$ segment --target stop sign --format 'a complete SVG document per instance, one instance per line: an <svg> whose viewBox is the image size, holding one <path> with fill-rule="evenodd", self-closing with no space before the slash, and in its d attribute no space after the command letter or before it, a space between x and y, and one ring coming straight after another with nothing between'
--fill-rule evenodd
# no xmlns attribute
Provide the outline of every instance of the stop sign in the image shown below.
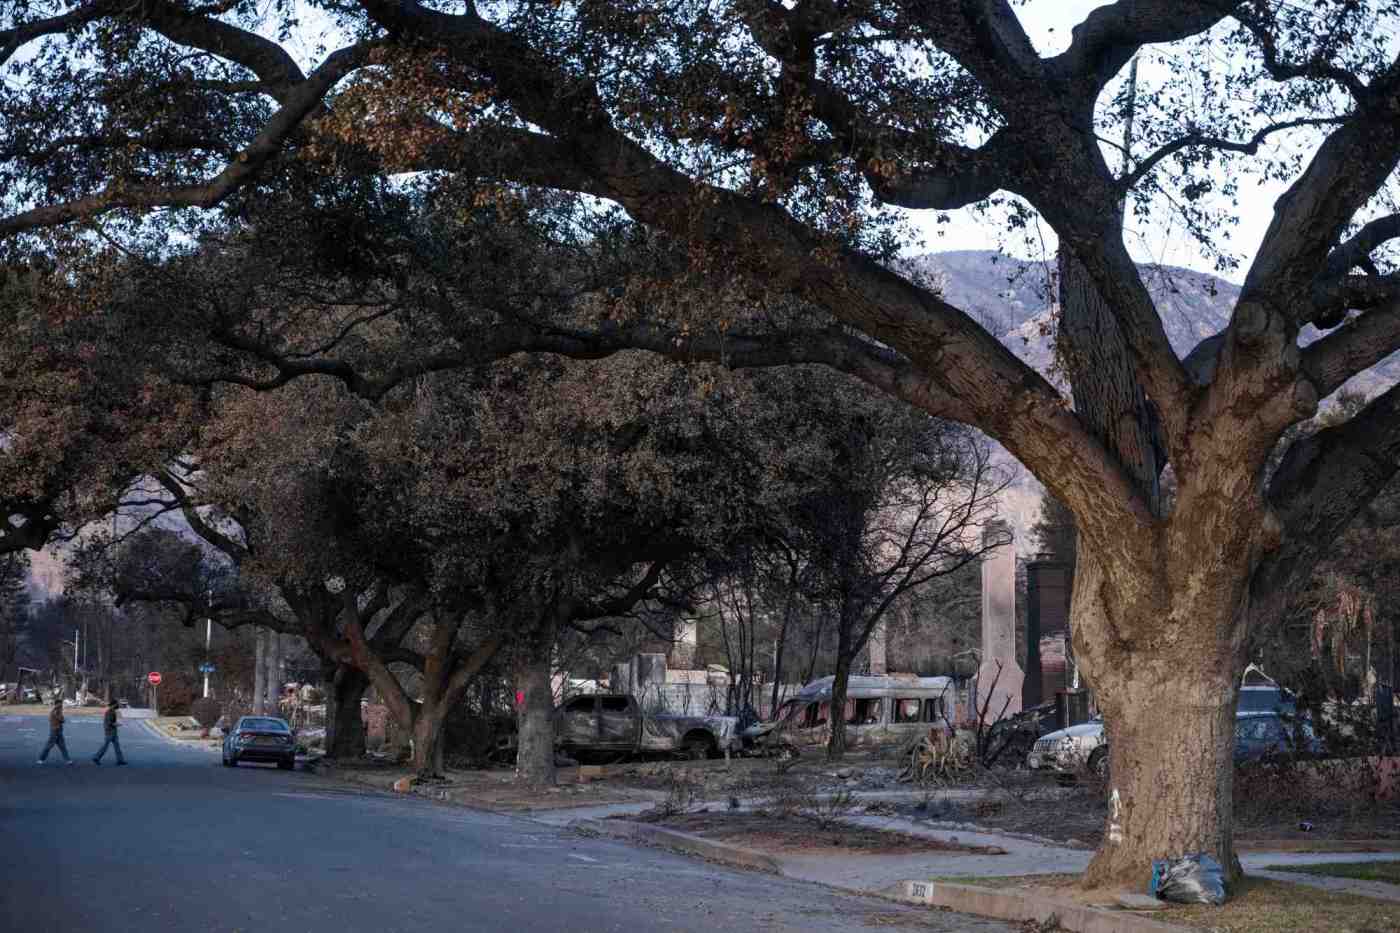
<svg viewBox="0 0 1400 933"><path fill-rule="evenodd" d="M161 682L161 674L158 672L152 672L148 674L148 680L151 685L159 685Z"/></svg>

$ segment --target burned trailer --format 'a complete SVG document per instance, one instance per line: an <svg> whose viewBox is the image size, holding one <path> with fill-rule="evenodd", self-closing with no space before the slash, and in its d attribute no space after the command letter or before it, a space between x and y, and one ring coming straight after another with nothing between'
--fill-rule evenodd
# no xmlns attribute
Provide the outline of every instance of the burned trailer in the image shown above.
<svg viewBox="0 0 1400 933"><path fill-rule="evenodd" d="M935 725L947 728L965 718L966 695L953 678L894 674L878 676L850 676L845 707L846 740L849 747L901 746L926 735ZM826 745L830 737L832 687L835 679L830 675L807 684L796 695L782 703L771 720L745 729L742 734L746 750L770 753Z"/></svg>

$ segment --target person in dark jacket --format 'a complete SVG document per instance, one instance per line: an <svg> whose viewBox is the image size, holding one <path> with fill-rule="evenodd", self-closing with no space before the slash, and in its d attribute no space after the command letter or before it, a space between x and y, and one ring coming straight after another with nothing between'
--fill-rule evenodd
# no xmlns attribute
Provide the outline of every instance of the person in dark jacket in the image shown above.
<svg viewBox="0 0 1400 933"><path fill-rule="evenodd" d="M62 754L66 764L70 765L74 763L68 753L63 732L65 719L63 711L63 703L61 695L56 695L49 717L50 732L49 738L38 760L38 764L44 764L49 752L56 746Z"/></svg>
<svg viewBox="0 0 1400 933"><path fill-rule="evenodd" d="M109 745L114 749L117 760L117 765L127 765L118 740L118 701L114 699L109 702L108 707L104 715L103 724L105 742L98 753L93 757L93 762L99 765Z"/></svg>

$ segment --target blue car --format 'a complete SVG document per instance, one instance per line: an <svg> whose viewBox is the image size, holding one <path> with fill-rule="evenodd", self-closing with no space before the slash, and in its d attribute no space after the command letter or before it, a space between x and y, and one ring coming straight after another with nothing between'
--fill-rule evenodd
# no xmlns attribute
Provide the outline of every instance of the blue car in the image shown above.
<svg viewBox="0 0 1400 933"><path fill-rule="evenodd" d="M287 722L281 718L262 716L245 716L240 718L235 726L226 732L223 740L222 759L224 766L235 767L242 761L276 763L281 770L293 770L295 763L296 745L293 733Z"/></svg>

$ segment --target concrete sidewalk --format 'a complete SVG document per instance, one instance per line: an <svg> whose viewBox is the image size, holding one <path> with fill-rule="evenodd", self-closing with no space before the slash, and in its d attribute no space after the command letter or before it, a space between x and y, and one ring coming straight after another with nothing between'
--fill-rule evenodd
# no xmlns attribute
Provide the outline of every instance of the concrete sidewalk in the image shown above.
<svg viewBox="0 0 1400 933"><path fill-rule="evenodd" d="M1312 875L1294 872L1286 872L1252 869L1247 871L1250 875L1278 881L1303 885L1333 892L1368 897L1400 903L1400 885L1374 881L1340 878L1322 875ZM1345 861L1360 861L1364 859L1350 858ZM1399 853L1391 858L1400 858ZM1276 861L1270 864L1282 864Z"/></svg>
<svg viewBox="0 0 1400 933"><path fill-rule="evenodd" d="M919 837L974 846L997 846L1006 852L1001 855L933 851L891 855L762 853L782 875L823 885L867 893L880 893L910 879L963 878L974 885L977 878L1045 874L1078 874L1088 867L1093 850L1052 845L993 833L960 831L932 828L904 818L856 815L845 818L845 822ZM1249 852L1240 858L1247 873L1284 881L1400 901L1400 887L1374 882L1364 882L1280 872L1263 872L1264 866L1319 864L1333 862L1400 860L1400 851L1383 853ZM591 821L637 811L637 807L595 807L585 817ZM586 815L576 809L567 814L532 814L533 820L554 824Z"/></svg>

